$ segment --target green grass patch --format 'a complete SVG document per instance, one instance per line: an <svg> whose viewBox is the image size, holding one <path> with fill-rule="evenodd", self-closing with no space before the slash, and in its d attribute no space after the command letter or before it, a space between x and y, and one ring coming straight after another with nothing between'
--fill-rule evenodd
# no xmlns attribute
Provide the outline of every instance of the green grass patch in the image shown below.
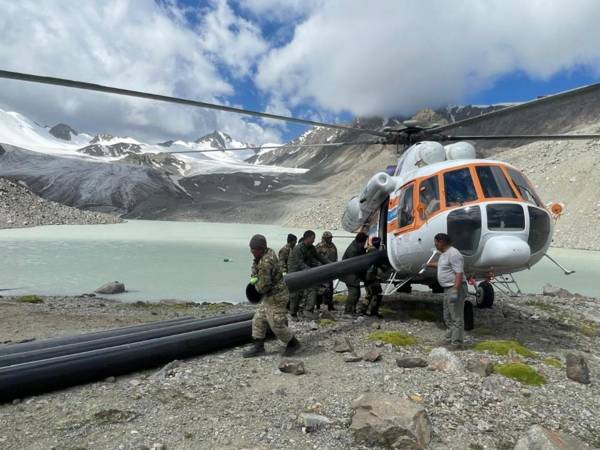
<svg viewBox="0 0 600 450"><path fill-rule="evenodd" d="M373 341L381 341L385 343L389 343L395 346L408 346L417 344L417 339L410 335L400 332L383 331L373 332L374 333L369 334L368 338Z"/></svg>
<svg viewBox="0 0 600 450"><path fill-rule="evenodd" d="M589 322L585 322L579 326L579 329L580 333L588 337L593 337L597 335L598 331L597 327L593 324Z"/></svg>
<svg viewBox="0 0 600 450"><path fill-rule="evenodd" d="M336 294L333 296L333 300L335 303L339 303L342 304L346 303L348 299L348 295L344 294Z"/></svg>
<svg viewBox="0 0 600 450"><path fill-rule="evenodd" d="M524 303L527 306L533 307L540 310L548 312L555 312L560 310L560 308L554 305L550 304L549 303L537 300L531 300Z"/></svg>
<svg viewBox="0 0 600 450"><path fill-rule="evenodd" d="M416 310L408 310L407 313L410 318L416 320L430 322L436 322L438 319L438 315L433 311L429 309L418 309Z"/></svg>
<svg viewBox="0 0 600 450"><path fill-rule="evenodd" d="M400 317L400 313L397 311L388 307L382 307L379 309L379 313L385 318L389 319L398 318Z"/></svg>
<svg viewBox="0 0 600 450"><path fill-rule="evenodd" d="M477 327L470 332L473 334L479 336L491 336L495 334L495 331L490 328L484 327Z"/></svg>
<svg viewBox="0 0 600 450"><path fill-rule="evenodd" d="M327 327L331 326L335 324L335 321L330 319L320 319L316 321L316 322L319 327Z"/></svg>
<svg viewBox="0 0 600 450"><path fill-rule="evenodd" d="M559 359L551 357L548 357L543 360L543 362L544 364L552 367L560 369L563 368L563 364L562 363Z"/></svg>
<svg viewBox="0 0 600 450"><path fill-rule="evenodd" d="M517 341L507 340L487 340L476 343L473 347L475 351L487 351L499 355L506 356L511 349L518 354L525 357L535 357L536 353L530 350Z"/></svg>
<svg viewBox="0 0 600 450"><path fill-rule="evenodd" d="M508 378L514 379L523 384L535 386L539 386L546 383L546 379L533 368L525 364L519 363L507 363L505 364L500 364L495 366L494 371L499 374Z"/></svg>
<svg viewBox="0 0 600 450"><path fill-rule="evenodd" d="M36 295L24 295L26 296L22 296L17 299L18 301L24 303L37 304L42 303L44 302L42 298Z"/></svg>

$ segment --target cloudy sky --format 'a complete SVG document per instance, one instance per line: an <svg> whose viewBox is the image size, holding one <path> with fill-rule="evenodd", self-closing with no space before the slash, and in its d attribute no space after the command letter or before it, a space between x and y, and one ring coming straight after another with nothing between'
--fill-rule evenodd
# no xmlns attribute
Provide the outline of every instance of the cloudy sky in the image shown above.
<svg viewBox="0 0 600 450"><path fill-rule="evenodd" d="M355 116L410 114L421 108L461 103L482 104L525 100L600 80L600 9L596 0L376 0L367 2L362 0L60 0L0 0L0 68L98 83L326 121L346 121ZM299 127L247 119L236 115L13 81L0 80L0 108L21 112L42 124L65 122L80 130L133 136L143 140L192 139L218 128L241 140L256 143L286 141L303 130Z"/></svg>

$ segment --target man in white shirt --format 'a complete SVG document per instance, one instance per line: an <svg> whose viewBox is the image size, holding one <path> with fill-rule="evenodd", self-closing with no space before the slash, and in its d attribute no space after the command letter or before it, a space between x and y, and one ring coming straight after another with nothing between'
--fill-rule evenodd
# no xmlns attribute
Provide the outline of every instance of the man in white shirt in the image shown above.
<svg viewBox="0 0 600 450"><path fill-rule="evenodd" d="M446 334L446 342L450 344L452 349L461 349L464 341L464 305L467 293L464 275L464 259L461 253L455 248L451 244L450 238L447 234L441 233L435 236L434 241L436 249L442 253L437 262L428 264L432 267L437 267L437 276L439 284L444 288L443 317L448 330Z"/></svg>

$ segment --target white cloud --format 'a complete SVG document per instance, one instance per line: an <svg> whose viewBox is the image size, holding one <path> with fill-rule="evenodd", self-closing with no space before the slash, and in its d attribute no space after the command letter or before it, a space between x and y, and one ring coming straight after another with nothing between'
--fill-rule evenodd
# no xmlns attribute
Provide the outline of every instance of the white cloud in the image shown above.
<svg viewBox="0 0 600 450"><path fill-rule="evenodd" d="M220 60L238 77L247 75L258 57L268 50L268 45L261 35L261 30L254 24L236 15L228 4L226 0L213 0L214 9L202 17L201 22L198 28L201 35L204 48L213 54L216 59Z"/></svg>
<svg viewBox="0 0 600 450"><path fill-rule="evenodd" d="M259 65L256 82L261 89L277 98L285 98L289 105L314 104L336 113L347 111L357 115L382 115L411 113L423 106L438 106L461 101L466 95L492 85L497 77L520 69L531 77L545 79L559 71L579 65L588 65L596 70L600 67L600 9L596 0L561 1L557 0L461 0L450 2L443 0L421 1L417 0L365 2L361 0L329 0L295 27L292 41L281 47L272 49ZM277 0L253 0L254 4L265 4Z"/></svg>
<svg viewBox="0 0 600 450"><path fill-rule="evenodd" d="M120 87L223 103L223 99L233 93L233 87L219 72L214 53L223 51L223 61L239 74L247 72L251 60L266 48L257 29L249 23L231 16L224 2L214 3L205 13L213 37L209 44L205 35L184 23L185 14L170 2L160 6L152 0L114 0L82 1L24 0L20 1L0 0L0 65L3 69L75 79ZM277 131L268 130L261 137L261 129L254 124L248 124L239 116L142 100L0 79L0 106L6 109L16 109L43 124L52 125L58 121L64 121L83 131L133 135L150 140L173 138L194 138L214 129L235 130L237 139L258 142L278 140ZM216 34L220 26L237 30Z"/></svg>
<svg viewBox="0 0 600 450"><path fill-rule="evenodd" d="M264 22L288 22L304 18L321 6L325 0L238 0L237 2L242 10L251 14L257 19Z"/></svg>

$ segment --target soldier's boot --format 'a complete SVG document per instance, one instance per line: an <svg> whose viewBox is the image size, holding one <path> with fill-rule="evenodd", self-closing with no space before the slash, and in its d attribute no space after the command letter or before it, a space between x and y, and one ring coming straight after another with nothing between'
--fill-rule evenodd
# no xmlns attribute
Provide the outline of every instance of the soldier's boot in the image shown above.
<svg viewBox="0 0 600 450"><path fill-rule="evenodd" d="M251 348L243 352L243 358L247 358L256 357L265 354L264 341L264 339L255 339Z"/></svg>
<svg viewBox="0 0 600 450"><path fill-rule="evenodd" d="M301 345L299 341L297 340L295 336L288 342L288 343L282 355L288 357L293 355L300 349Z"/></svg>

